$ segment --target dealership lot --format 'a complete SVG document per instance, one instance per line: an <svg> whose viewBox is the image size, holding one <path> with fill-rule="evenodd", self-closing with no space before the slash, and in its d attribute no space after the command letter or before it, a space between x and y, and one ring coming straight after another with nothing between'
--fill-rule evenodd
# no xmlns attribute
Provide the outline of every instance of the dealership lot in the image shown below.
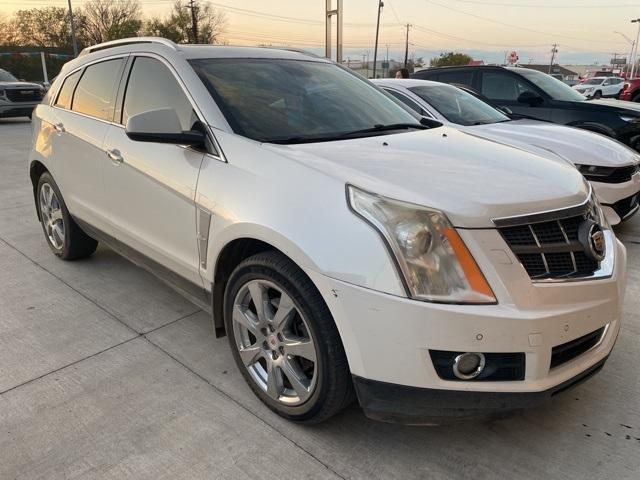
<svg viewBox="0 0 640 480"><path fill-rule="evenodd" d="M263 407L250 391L234 365L225 339L213 338L209 317L152 277L104 247L88 260L64 263L50 254L36 218L26 164L31 124L21 120L0 120L0 478L55 478L78 477L115 478L244 478L278 476L293 478L636 478L640 467L640 284L640 216L617 230L629 250L629 280L622 331L616 347L604 370L590 381L555 399L552 404L503 421L471 422L439 428L411 428L368 421L356 406L318 427L305 427L288 423Z"/></svg>

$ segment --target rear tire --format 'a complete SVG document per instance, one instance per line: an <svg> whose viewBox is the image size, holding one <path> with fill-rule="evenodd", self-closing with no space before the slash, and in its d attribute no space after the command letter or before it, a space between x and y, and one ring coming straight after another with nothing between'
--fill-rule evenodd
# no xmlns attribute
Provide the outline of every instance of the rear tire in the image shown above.
<svg viewBox="0 0 640 480"><path fill-rule="evenodd" d="M55 255L65 260L73 260L87 257L93 254L97 248L98 242L86 234L77 224L70 215L59 189L49 172L45 172L39 178L36 190L36 206L47 243Z"/></svg>
<svg viewBox="0 0 640 480"><path fill-rule="evenodd" d="M267 251L248 258L238 265L231 275L226 287L224 315L226 331L236 364L256 396L269 408L284 418L301 423L318 423L334 415L350 404L354 398L353 387L346 356L339 333L328 308L315 286L303 271L282 253L275 251ZM263 304L259 312L256 304Z"/></svg>

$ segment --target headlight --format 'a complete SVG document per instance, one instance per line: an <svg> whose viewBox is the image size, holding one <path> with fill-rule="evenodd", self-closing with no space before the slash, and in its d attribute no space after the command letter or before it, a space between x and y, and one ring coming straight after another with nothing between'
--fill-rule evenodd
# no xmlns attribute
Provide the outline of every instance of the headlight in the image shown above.
<svg viewBox="0 0 640 480"><path fill-rule="evenodd" d="M588 87L590 88L586 88L584 91L587 93L594 91L594 88L592 87Z"/></svg>
<svg viewBox="0 0 640 480"><path fill-rule="evenodd" d="M619 118L624 121L626 122L635 123L640 123L640 116L626 115L621 115Z"/></svg>
<svg viewBox="0 0 640 480"><path fill-rule="evenodd" d="M587 180L595 181L599 181L603 178L610 176L615 170L615 167L607 167L591 165L587 165L575 164L576 168L580 171Z"/></svg>
<svg viewBox="0 0 640 480"><path fill-rule="evenodd" d="M460 237L443 213L437 210L395 200L366 192L352 186L348 186L348 199L352 210L375 228L383 238L395 259L411 297L420 300L449 303L496 303L496 298L481 271Z"/></svg>

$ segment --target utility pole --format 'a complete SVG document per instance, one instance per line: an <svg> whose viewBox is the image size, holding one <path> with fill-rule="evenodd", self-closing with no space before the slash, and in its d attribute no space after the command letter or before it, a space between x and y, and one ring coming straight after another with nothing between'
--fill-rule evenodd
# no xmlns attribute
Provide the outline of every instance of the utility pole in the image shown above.
<svg viewBox="0 0 640 480"><path fill-rule="evenodd" d="M388 77L389 75L389 46L390 45L386 44L386 59L387 67L385 73L384 72L385 77Z"/></svg>
<svg viewBox="0 0 640 480"><path fill-rule="evenodd" d="M78 56L78 50L77 41L75 33L75 27L73 13L72 9L71 0L68 0L68 4L70 21L70 25L72 40L74 54L74 58Z"/></svg>
<svg viewBox="0 0 640 480"><path fill-rule="evenodd" d="M406 25L406 34L405 51L404 64L404 68L407 68L408 56L409 35L409 30L411 25L408 22Z"/></svg>
<svg viewBox="0 0 640 480"><path fill-rule="evenodd" d="M195 44L199 43L198 40L198 34L197 15L198 7L194 0L189 0L189 5L185 6L191 10L192 26L192 33Z"/></svg>
<svg viewBox="0 0 640 480"><path fill-rule="evenodd" d="M627 58L625 69L625 70L628 76L629 75L631 66L632 64L632 59L634 51L635 46L635 42L628 37L628 36L623 33L618 31L614 31L613 33L615 33L621 36L631 45L631 49Z"/></svg>
<svg viewBox="0 0 640 480"><path fill-rule="evenodd" d="M364 52L362 55L362 62L361 67L362 65L362 70L366 69L365 68L365 59L366 55ZM368 64L366 67L367 71L366 75L368 78Z"/></svg>
<svg viewBox="0 0 640 480"><path fill-rule="evenodd" d="M636 38L633 57L631 70L630 79L634 78L635 69L637 58L638 47L638 43L640 39L640 18L638 18L630 21L633 23L638 23L638 32Z"/></svg>
<svg viewBox="0 0 640 480"><path fill-rule="evenodd" d="M378 10L377 19L376 32L374 52L373 74L373 78L376 79L376 69L378 45L379 32L380 20L381 13L384 6L383 0L378 0Z"/></svg>
<svg viewBox="0 0 640 480"><path fill-rule="evenodd" d="M554 60L555 58L556 53L558 53L557 45L555 42L552 47L551 53L552 53L551 61L549 67L548 73L551 74Z"/></svg>

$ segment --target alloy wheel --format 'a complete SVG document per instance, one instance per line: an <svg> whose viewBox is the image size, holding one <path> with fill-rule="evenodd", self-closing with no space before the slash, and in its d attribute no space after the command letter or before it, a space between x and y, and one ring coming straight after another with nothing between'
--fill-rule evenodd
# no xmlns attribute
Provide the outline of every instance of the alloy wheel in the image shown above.
<svg viewBox="0 0 640 480"><path fill-rule="evenodd" d="M243 364L256 384L272 399L288 406L303 404L313 393L318 375L316 347L306 320L289 295L280 287L269 281L260 279L249 281L240 288L234 301L232 316L235 344Z"/></svg>
<svg viewBox="0 0 640 480"><path fill-rule="evenodd" d="M60 201L51 185L45 182L41 187L39 196L41 220L48 239L52 246L57 250L61 250L64 246L65 232L65 228Z"/></svg>

